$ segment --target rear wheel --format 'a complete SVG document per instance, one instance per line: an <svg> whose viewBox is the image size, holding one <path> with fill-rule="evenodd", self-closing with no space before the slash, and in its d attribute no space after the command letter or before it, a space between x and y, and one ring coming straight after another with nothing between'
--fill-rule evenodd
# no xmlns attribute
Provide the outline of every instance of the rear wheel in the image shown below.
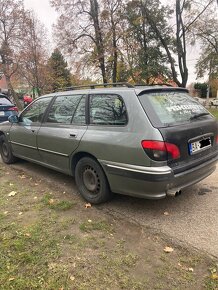
<svg viewBox="0 0 218 290"><path fill-rule="evenodd" d="M17 161L17 158L13 155L10 144L8 142L5 136L3 135L1 136L0 137L0 151L1 157L4 163L9 164L11 164Z"/></svg>
<svg viewBox="0 0 218 290"><path fill-rule="evenodd" d="M75 173L75 180L80 193L87 201L93 204L98 204L104 202L108 200L112 197L107 179L103 170L99 164L93 159L89 157L84 157L79 160L79 161L76 166Z"/></svg>

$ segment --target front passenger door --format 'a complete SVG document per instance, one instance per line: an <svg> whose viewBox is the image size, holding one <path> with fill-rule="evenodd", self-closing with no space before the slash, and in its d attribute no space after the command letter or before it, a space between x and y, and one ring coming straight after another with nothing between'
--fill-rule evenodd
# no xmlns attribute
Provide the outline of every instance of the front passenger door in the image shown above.
<svg viewBox="0 0 218 290"><path fill-rule="evenodd" d="M51 101L52 97L46 97L37 100L30 105L23 111L19 117L19 123L13 123L10 132L10 138L12 149L16 156L26 159L31 160L35 160L40 161L40 157L37 146L37 134L42 122L45 111Z"/></svg>

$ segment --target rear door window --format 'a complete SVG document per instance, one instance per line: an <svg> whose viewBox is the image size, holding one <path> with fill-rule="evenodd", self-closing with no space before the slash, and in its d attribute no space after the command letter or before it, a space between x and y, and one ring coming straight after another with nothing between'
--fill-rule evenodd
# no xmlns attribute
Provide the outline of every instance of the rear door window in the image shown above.
<svg viewBox="0 0 218 290"><path fill-rule="evenodd" d="M82 95L63 95L56 97L56 98L49 111L48 116L46 122L52 123L56 123L69 124L72 122L72 119L75 112L82 97Z"/></svg>
<svg viewBox="0 0 218 290"><path fill-rule="evenodd" d="M165 91L161 90L163 91L145 93L139 96L139 99L144 109L148 115L154 126L162 127L167 126L173 126L178 124L185 123L195 120L195 116L201 116L207 118L213 118L204 107L197 101L188 94L188 93L180 91Z"/></svg>
<svg viewBox="0 0 218 290"><path fill-rule="evenodd" d="M103 125L126 125L127 123L127 114L126 107L123 100L120 96L116 95L108 94L92 94L94 95L90 95L90 124Z"/></svg>

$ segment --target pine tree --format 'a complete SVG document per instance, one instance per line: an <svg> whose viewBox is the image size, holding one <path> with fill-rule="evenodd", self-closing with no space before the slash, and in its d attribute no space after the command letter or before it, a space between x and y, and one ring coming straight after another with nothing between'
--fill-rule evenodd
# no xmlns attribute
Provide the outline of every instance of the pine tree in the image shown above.
<svg viewBox="0 0 218 290"><path fill-rule="evenodd" d="M49 86L51 91L57 91L58 89L65 88L71 86L71 75L70 71L68 67L67 61L65 61L63 56L59 50L55 49L48 61L48 66L50 74L49 78L50 78Z"/></svg>

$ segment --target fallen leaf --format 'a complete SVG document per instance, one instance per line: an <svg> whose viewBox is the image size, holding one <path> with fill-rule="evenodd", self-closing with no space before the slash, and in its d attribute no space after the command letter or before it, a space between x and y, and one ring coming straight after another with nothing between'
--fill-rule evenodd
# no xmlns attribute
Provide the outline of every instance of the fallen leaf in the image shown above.
<svg viewBox="0 0 218 290"><path fill-rule="evenodd" d="M49 204L53 204L54 203L54 199L50 199L49 202Z"/></svg>
<svg viewBox="0 0 218 290"><path fill-rule="evenodd" d="M27 177L24 175L19 176L21 179L25 179Z"/></svg>
<svg viewBox="0 0 218 290"><path fill-rule="evenodd" d="M166 253L170 253L174 251L175 250L171 247L167 246L164 248L164 250Z"/></svg>
<svg viewBox="0 0 218 290"><path fill-rule="evenodd" d="M24 212L19 212L19 215L22 215L23 213Z"/></svg>
<svg viewBox="0 0 218 290"><path fill-rule="evenodd" d="M11 279L10 277L8 281L12 281L16 279L13 277L11 277Z"/></svg>
<svg viewBox="0 0 218 290"><path fill-rule="evenodd" d="M218 275L215 273L214 272L211 276L211 279L214 280L218 280Z"/></svg>
<svg viewBox="0 0 218 290"><path fill-rule="evenodd" d="M52 270L56 268L57 266L57 264L55 263L50 263L48 266L49 270Z"/></svg>
<svg viewBox="0 0 218 290"><path fill-rule="evenodd" d="M30 237L31 236L30 233L25 233L25 236Z"/></svg>
<svg viewBox="0 0 218 290"><path fill-rule="evenodd" d="M85 208L91 208L91 204L90 203L86 203L85 206Z"/></svg>
<svg viewBox="0 0 218 290"><path fill-rule="evenodd" d="M165 213L164 211L164 215L167 216L170 214L166 211Z"/></svg>
<svg viewBox="0 0 218 290"><path fill-rule="evenodd" d="M189 273L190 272L194 272L194 269L190 267L191 268L188 268Z"/></svg>
<svg viewBox="0 0 218 290"><path fill-rule="evenodd" d="M91 223L93 221L89 219L88 222Z"/></svg>
<svg viewBox="0 0 218 290"><path fill-rule="evenodd" d="M216 273L217 272L216 268L211 268L210 271L212 273Z"/></svg>
<svg viewBox="0 0 218 290"><path fill-rule="evenodd" d="M35 186L38 186L38 183L35 183Z"/></svg>
<svg viewBox="0 0 218 290"><path fill-rule="evenodd" d="M8 195L9 197L14 196L18 193L15 191L11 191Z"/></svg>
<svg viewBox="0 0 218 290"><path fill-rule="evenodd" d="M75 280L75 277L74 276L70 276L70 280L73 281Z"/></svg>

